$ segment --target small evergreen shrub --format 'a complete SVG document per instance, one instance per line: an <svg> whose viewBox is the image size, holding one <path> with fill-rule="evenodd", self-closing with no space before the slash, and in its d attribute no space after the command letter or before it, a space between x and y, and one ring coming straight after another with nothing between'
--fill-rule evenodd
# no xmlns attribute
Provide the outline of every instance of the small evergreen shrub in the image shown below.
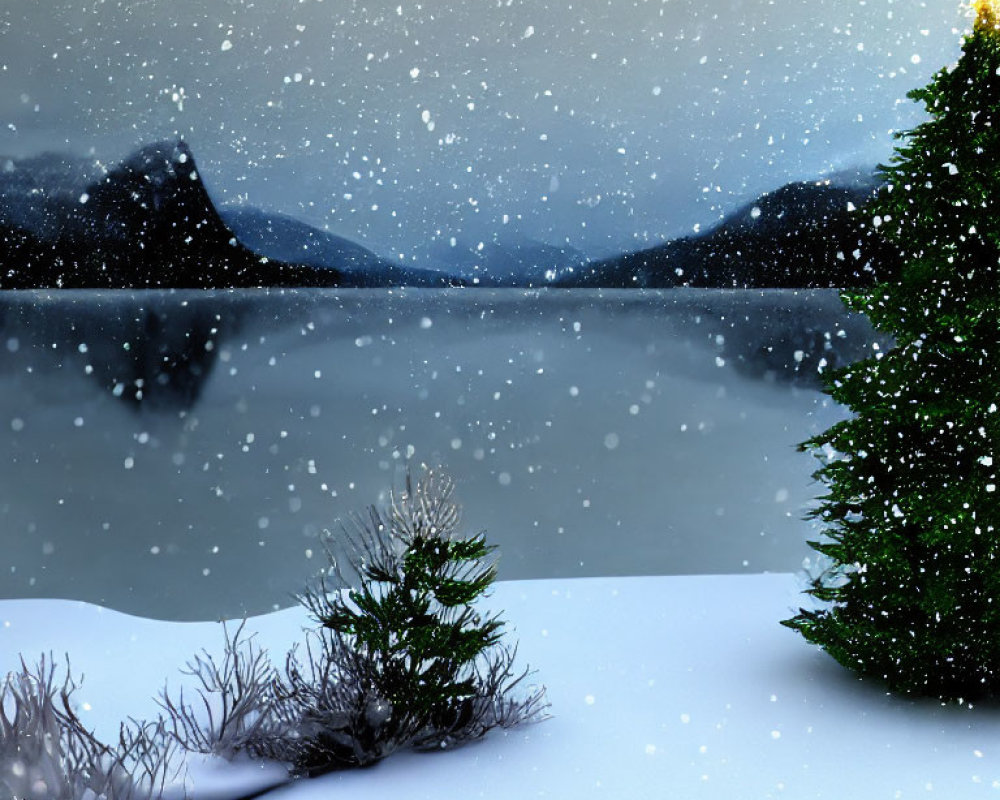
<svg viewBox="0 0 1000 800"><path fill-rule="evenodd" d="M484 736L490 730L543 719L546 707L543 688L529 689L523 697L514 694L529 672L513 670L516 649L501 644L502 623L497 616L483 617L472 605L487 592L497 573L484 535L459 535L460 514L451 480L429 473L415 484L408 476L404 493L391 495L387 509L370 508L366 517L354 517L353 530L342 531L350 552L343 570L330 550L330 568L298 597L321 626L307 634L303 656L297 648L288 654L282 671L275 670L251 639L243 639L241 625L231 637L226 631L226 648L220 663L206 653L189 662L187 672L199 679L198 708L161 693L170 735L187 749L229 757L241 752L290 763L293 775L315 775L335 769L368 766L402 748L433 749L453 747Z"/></svg>
<svg viewBox="0 0 1000 800"><path fill-rule="evenodd" d="M974 2L976 18L957 65L937 72L929 85L908 95L924 104L930 119L904 134L890 165L881 168L886 185L865 212L875 233L901 249L905 263L898 278L865 291L845 293L848 308L865 313L877 329L894 337L895 347L831 374L828 393L854 414L802 445L820 456L823 466L814 474L828 489L814 515L824 524L825 539L812 545L830 564L810 590L822 607L803 610L785 623L854 671L884 680L892 690L952 698L967 698L1000 693L1000 451L1000 128L1000 32L997 0Z"/></svg>
<svg viewBox="0 0 1000 800"><path fill-rule="evenodd" d="M371 507L368 519L356 519L350 568L361 579L346 592L331 592L324 582L300 598L322 625L349 641L371 663L373 686L392 711L414 729L412 744L422 748L440 748L480 737L493 727L515 724L542 699L534 696L526 705L508 702L505 681L510 678L514 652L500 644L503 624L497 616L482 616L474 606L495 580L494 547L487 545L483 534L459 535L460 511L453 498L454 486L449 479L430 474L416 485L408 477L405 493L392 496L385 512ZM341 586L350 585L342 572L335 568Z"/></svg>

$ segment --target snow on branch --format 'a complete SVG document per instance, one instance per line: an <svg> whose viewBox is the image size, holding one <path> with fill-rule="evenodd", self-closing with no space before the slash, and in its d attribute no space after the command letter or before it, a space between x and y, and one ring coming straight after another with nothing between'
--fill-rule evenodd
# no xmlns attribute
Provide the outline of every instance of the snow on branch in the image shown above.
<svg viewBox="0 0 1000 800"><path fill-rule="evenodd" d="M3 795L15 798L54 798L69 800L153 800L164 797L166 788L178 782L180 771L174 764L174 746L166 740L160 723L142 724L131 721L121 726L117 747L104 744L84 725L75 712L71 698L78 685L72 678L67 658L65 677L59 682L53 659L42 656L35 667L29 667L22 658L20 670L8 673L0 686L0 789ZM182 785L174 789L174 794L183 795Z"/></svg>
<svg viewBox="0 0 1000 800"><path fill-rule="evenodd" d="M415 484L408 476L404 493L392 495L385 511L372 507L366 517L354 517L354 531L346 532L352 581L348 581L329 549L330 568L297 597L318 624L277 670L252 635L245 636L246 619L232 631L223 623L224 647L220 659L205 650L191 658L182 671L197 684L173 697L165 686L157 700L164 714L154 723L123 723L115 746L104 744L79 720L70 697L77 688L67 665L61 682L51 657L7 675L0 685L0 797L70 800L162 800L185 791L175 757L178 748L230 759L242 754L286 763L291 777L312 776L339 769L370 765L406 747L421 750L451 748L482 737L490 731L546 718L545 688L524 686L530 670L514 670L517 647L503 644L500 616L482 614L472 604L486 594L496 575L493 550L482 534L463 536L458 531L460 515L451 480L429 473Z"/></svg>
<svg viewBox="0 0 1000 800"><path fill-rule="evenodd" d="M265 651L255 645L252 636L243 639L245 619L232 634L223 622L225 645L221 662L217 662L207 651L193 657L180 672L197 679L200 685L195 691L198 696L197 711L185 702L183 689L175 702L165 686L158 701L166 713L171 737L189 750L230 758L242 751L253 748L256 742L267 735L266 730L271 723L270 714L273 703L275 674Z"/></svg>

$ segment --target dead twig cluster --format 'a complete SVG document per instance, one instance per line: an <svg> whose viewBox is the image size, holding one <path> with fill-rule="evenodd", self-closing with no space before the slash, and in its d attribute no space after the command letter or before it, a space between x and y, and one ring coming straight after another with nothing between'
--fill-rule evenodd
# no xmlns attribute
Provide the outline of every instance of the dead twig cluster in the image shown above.
<svg viewBox="0 0 1000 800"><path fill-rule="evenodd" d="M36 666L29 667L22 658L20 670L7 674L0 687L0 796L52 800L155 800L163 796L166 787L178 781L181 771L175 764L176 744L166 739L161 722L146 724L130 721L121 725L115 747L103 743L79 720L71 698L78 685L72 678L68 660L63 679L59 680L53 659L42 656Z"/></svg>
<svg viewBox="0 0 1000 800"><path fill-rule="evenodd" d="M197 682L193 689L173 696L165 686L158 699L163 715L154 723L125 722L114 746L103 744L78 718L71 698L78 685L71 677L68 661L61 681L51 657L7 675L0 685L0 800L161 800L169 787L185 790L175 756L179 748L231 759L240 754L288 763L292 777L372 764L400 749L439 750L479 739L491 730L545 719L547 706L543 687L524 687L530 672L514 670L517 649L500 643L502 623L498 616L483 617L471 606L493 582L497 570L483 536L461 537L457 532L460 516L451 480L430 474L415 484L408 477L404 494L392 495L385 511L372 508L343 537L351 551L345 575L328 544L329 569L297 597L319 625L307 632L304 645L288 652L281 670L274 667L253 636L244 635L245 621L232 630L224 624L225 647L220 659L205 650L188 661L182 672Z"/></svg>
<svg viewBox="0 0 1000 800"><path fill-rule="evenodd" d="M526 687L530 670L515 671L516 648L502 645L499 616L483 616L471 606L492 584L497 569L482 535L463 537L457 533L461 515L451 479L431 473L416 483L408 476L404 493L392 493L385 511L372 506L364 516L354 516L339 538L349 553L343 563L337 560L331 539L326 540L329 567L296 598L322 627L309 631L303 648L290 651L281 670L273 669L251 639L242 639L242 624L231 637L227 629L224 657L218 663L205 653L188 664L187 673L198 679L196 708L160 695L171 736L185 748L230 757L238 752L287 762L295 775L313 775L336 769L369 765L401 749L440 750L481 738L491 730L544 719L547 707L543 687Z"/></svg>

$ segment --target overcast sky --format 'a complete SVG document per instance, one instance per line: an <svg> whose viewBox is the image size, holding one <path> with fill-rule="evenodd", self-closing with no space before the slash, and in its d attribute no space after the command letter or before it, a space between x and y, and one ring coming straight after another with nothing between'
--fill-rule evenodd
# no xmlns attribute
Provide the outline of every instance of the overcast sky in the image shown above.
<svg viewBox="0 0 1000 800"><path fill-rule="evenodd" d="M635 248L711 224L737 205L790 180L815 178L889 158L893 129L912 126L921 116L904 94L958 56L961 32L969 23L955 0L422 0L6 0L0 7L0 153L18 156L55 148L115 161L140 144L179 134L188 141L217 203L243 202L293 215L364 243L381 254L413 260L435 239L476 242L525 236L598 254Z"/></svg>

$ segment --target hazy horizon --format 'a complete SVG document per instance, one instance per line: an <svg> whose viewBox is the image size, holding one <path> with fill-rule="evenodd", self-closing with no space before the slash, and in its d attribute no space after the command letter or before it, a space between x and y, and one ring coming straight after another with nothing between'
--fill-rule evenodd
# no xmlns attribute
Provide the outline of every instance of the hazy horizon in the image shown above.
<svg viewBox="0 0 1000 800"><path fill-rule="evenodd" d="M341 4L316 0L185 0L15 2L0 12L0 153L16 157L59 149L115 162L143 143L180 135L191 145L208 189L218 204L244 203L291 215L364 244L380 254L425 267L430 251L454 239L465 246L526 237L599 255L628 250L708 226L755 195L786 183L874 165L891 155L892 131L915 124L921 111L904 96L957 56L964 16L955 0L822 2L732 0L714 5L687 0L611 0L599 3L504 1L489 5L451 0L431 6L396 0Z"/></svg>

